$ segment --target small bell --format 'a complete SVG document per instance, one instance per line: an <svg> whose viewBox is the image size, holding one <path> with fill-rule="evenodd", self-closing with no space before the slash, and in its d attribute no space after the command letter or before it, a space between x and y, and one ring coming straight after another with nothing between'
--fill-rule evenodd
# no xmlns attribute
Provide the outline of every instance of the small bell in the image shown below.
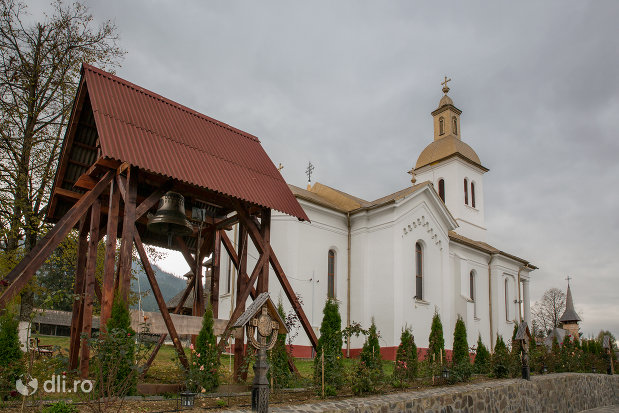
<svg viewBox="0 0 619 413"><path fill-rule="evenodd" d="M160 234L164 234L168 236L168 247L171 247L173 236L181 236L188 235L193 233L193 227L185 215L184 198L181 194L175 192L169 191L160 199L158 209L155 215L149 214L147 226L148 230L154 233Z"/></svg>

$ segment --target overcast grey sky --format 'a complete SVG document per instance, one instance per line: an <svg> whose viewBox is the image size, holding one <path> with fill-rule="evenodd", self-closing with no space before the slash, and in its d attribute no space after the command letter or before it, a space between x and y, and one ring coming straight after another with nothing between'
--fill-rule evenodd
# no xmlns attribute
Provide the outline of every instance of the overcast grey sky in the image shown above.
<svg viewBox="0 0 619 413"><path fill-rule="evenodd" d="M619 336L619 139L619 4L615 1L469 1L447 2L380 1L145 1L88 1L96 20L115 19L121 38L121 44L128 52L118 75L196 110L258 136L273 161L285 165L282 174L289 183L305 186L304 170L309 160L316 166L314 179L370 201L410 185L409 171L425 146L433 140L431 112L438 104L444 74L452 78L450 95L462 112L462 139L473 147L490 172L485 175L486 221L491 245L530 260L540 268L533 273L532 294L534 301L549 287L566 288L565 276L571 275L576 308L584 320L580 328L588 335L605 327ZM35 0L30 11L43 8L47 1Z"/></svg>

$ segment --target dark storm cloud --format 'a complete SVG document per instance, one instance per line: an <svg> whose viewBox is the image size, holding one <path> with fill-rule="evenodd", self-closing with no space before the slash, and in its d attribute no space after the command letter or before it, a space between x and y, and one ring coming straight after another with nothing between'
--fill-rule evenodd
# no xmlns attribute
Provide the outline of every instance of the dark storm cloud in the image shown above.
<svg viewBox="0 0 619 413"><path fill-rule="evenodd" d="M565 288L565 275L573 275L573 294L587 334L607 327L619 334L619 283L616 276L618 264L619 147L617 117L619 110L619 44L616 27L619 5L612 1L496 2L444 2L434 5L428 2L169 2L144 0L131 2L111 1L90 3L97 19L115 18L128 54L119 75L174 100L258 136L275 163L283 162L286 181L304 187L304 168L310 159L316 166L315 179L366 199L374 199L409 185L408 169L415 164L418 154L432 139L431 113L441 97L440 82L445 74L452 78L450 95L462 111L462 138L474 148L490 171L485 178L486 217L490 240L500 248L531 260L541 268L534 273L533 296L535 300L549 287Z"/></svg>

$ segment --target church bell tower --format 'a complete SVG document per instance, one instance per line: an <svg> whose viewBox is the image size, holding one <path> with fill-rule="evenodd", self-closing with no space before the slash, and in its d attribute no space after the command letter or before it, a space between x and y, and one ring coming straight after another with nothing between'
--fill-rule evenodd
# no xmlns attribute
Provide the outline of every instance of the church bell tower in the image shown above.
<svg viewBox="0 0 619 413"><path fill-rule="evenodd" d="M436 191L458 223L457 232L466 237L480 241L485 241L486 233L484 218L483 176L489 170L483 166L477 154L469 145L462 141L462 134L460 118L462 111L455 106L453 101L448 94L450 90L447 83L452 80L445 77L442 90L444 94L441 98L437 108L432 112L434 131L434 140L421 153L413 170L418 182L427 181L432 182Z"/></svg>

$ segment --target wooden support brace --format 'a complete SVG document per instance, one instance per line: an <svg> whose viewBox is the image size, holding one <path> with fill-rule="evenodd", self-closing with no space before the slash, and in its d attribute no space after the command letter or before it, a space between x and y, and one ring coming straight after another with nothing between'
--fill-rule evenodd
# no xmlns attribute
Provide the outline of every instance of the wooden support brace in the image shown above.
<svg viewBox="0 0 619 413"><path fill-rule="evenodd" d="M104 266L103 283L101 303L100 328L103 329L107 322L111 314L114 295L114 282L115 260L119 212L120 194L118 186L113 179L110 183L110 192L107 223L107 233Z"/></svg>
<svg viewBox="0 0 619 413"><path fill-rule="evenodd" d="M159 287L153 270L148 260L148 258L136 227L134 226L133 234L135 245L148 278L154 296L157 302L159 309L175 347L180 361L185 368L189 368L189 365L174 325L167 308L166 304Z"/></svg>
<svg viewBox="0 0 619 413"><path fill-rule="evenodd" d="M261 223L260 232L262 239L265 244L269 245L270 241L270 230L271 210L267 208L263 208L262 211ZM266 262L259 277L258 282L256 288L258 294L268 291L269 281L269 264L270 263Z"/></svg>
<svg viewBox="0 0 619 413"><path fill-rule="evenodd" d="M211 236L214 238L213 243L213 249L211 271L211 283L210 296L211 306L214 318L218 318L219 294L220 263L221 245L221 239L219 230L214 230Z"/></svg>
<svg viewBox="0 0 619 413"><path fill-rule="evenodd" d="M88 378L90 350L88 342L91 336L92 323L93 301L95 286L95 274L96 266L99 225L101 210L101 202L97 199L93 204L91 210L90 233L88 245L88 253L86 269L84 292L83 308L82 312L83 316L83 322L81 334L82 338L80 362L80 375L82 379Z"/></svg>
<svg viewBox="0 0 619 413"><path fill-rule="evenodd" d="M53 250L57 247L99 196L105 189L113 177L113 172L107 172L93 189L85 194L58 222L35 246L9 273L4 280L10 283L0 297L0 309L5 308L8 302L17 295L49 256Z"/></svg>
<svg viewBox="0 0 619 413"><path fill-rule="evenodd" d="M316 335L307 318L302 307L279 262L275 254L272 250L269 255L269 260L278 279L287 297L299 319L315 350L317 348L318 342ZM262 253L265 249L269 247L268 243L265 243L261 236L260 231L239 200L234 200L236 209L241 223L247 228L249 235L254 243L259 253Z"/></svg>
<svg viewBox="0 0 619 413"><path fill-rule="evenodd" d="M132 249L134 236L136 215L137 182L138 174L138 169L134 167L129 167L127 171L127 185L124 198L124 207L123 228L120 252L118 277L119 277L118 287L120 295L125 302L128 303L128 299L130 287L132 255ZM120 178L118 181L123 182Z"/></svg>
<svg viewBox="0 0 619 413"><path fill-rule="evenodd" d="M77 248L77 257L74 287L74 295L70 334L69 361L70 370L77 370L79 361L80 335L82 330L82 305L84 297L85 273L86 269L88 246L89 214L85 214L80 223Z"/></svg>

